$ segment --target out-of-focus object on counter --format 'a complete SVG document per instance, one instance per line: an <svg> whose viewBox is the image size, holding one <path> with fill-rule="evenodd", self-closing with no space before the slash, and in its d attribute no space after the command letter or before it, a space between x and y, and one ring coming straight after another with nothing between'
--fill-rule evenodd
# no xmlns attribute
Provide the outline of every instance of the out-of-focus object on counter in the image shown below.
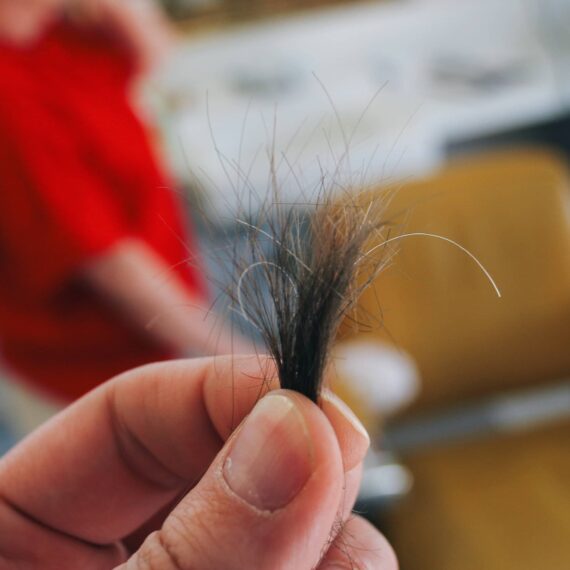
<svg viewBox="0 0 570 570"><path fill-rule="evenodd" d="M199 181L214 210L234 214L243 202L246 186L248 199L257 193L261 201L269 194L267 153L274 153L281 175L281 190L285 201L300 200L301 189L307 192L324 171L331 173L349 141L353 179L375 184L424 174L442 165L449 145L551 120L564 115L570 109L570 73L562 72L570 59L570 46L563 42L545 41L548 29L560 36L560 20L545 17L534 0L445 0L430 2L417 0L406 2L367 2L303 13L188 38L177 56L158 82L158 90L165 94L161 117L168 155L181 180Z"/></svg>
<svg viewBox="0 0 570 570"><path fill-rule="evenodd" d="M177 20L185 20L183 19L198 17L205 14L211 14L223 10L224 0L160 0L170 16Z"/></svg>
<svg viewBox="0 0 570 570"><path fill-rule="evenodd" d="M379 430L378 418L387 419L410 404L418 394L420 387L419 373L413 359L402 350L392 345L375 342L363 335L361 339L337 345L334 350L334 371L333 390L355 410L372 436Z"/></svg>
<svg viewBox="0 0 570 570"><path fill-rule="evenodd" d="M382 430L384 421L407 406L416 396L419 390L420 382L418 370L412 358L402 350L392 346L364 339L338 344L334 350L334 372L332 379L332 388L358 415L371 437L371 448L365 460L362 480L356 509L369 508L372 504L376 508L385 508L402 499L412 488L413 479L408 469L401 465L393 455L382 450Z"/></svg>

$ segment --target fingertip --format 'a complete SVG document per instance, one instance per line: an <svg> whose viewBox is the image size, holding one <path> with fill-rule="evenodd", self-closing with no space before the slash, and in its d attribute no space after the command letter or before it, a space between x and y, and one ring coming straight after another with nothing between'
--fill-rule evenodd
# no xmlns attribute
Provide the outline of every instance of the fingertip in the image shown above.
<svg viewBox="0 0 570 570"><path fill-rule="evenodd" d="M257 402L270 391L280 388L276 374L274 362L270 357L263 355L240 355L232 356L214 357L212 365L208 370L203 383L203 397L205 406L214 427L220 437L225 441L254 407Z"/></svg>
<svg viewBox="0 0 570 570"><path fill-rule="evenodd" d="M217 357L207 373L203 385L203 398L212 423L220 437L225 441L249 413L258 401L269 392L280 388L274 361L268 356L248 355L250 356ZM334 429L340 447L345 472L350 471L362 461L370 445L370 438L362 423L344 402L330 391L324 390L321 396L320 406Z"/></svg>
<svg viewBox="0 0 570 570"><path fill-rule="evenodd" d="M224 461L222 472L225 480L231 490L254 508L271 512L286 506L295 498L306 484L313 471L314 465L314 443L310 437L309 430L304 417L291 398L280 392L274 392L259 400L231 443L229 453Z"/></svg>
<svg viewBox="0 0 570 570"><path fill-rule="evenodd" d="M323 545L327 543L331 529L338 517L338 510L343 494L344 477L341 454L333 428L323 412L303 395L279 389L260 399L251 412L231 437L197 486L180 502L162 528L163 536L170 537L165 543L174 544L177 556L187 567L206 568L314 568L321 556Z"/></svg>
<svg viewBox="0 0 570 570"><path fill-rule="evenodd" d="M370 446L370 438L366 430L360 421L348 405L332 392L325 389L321 395L321 406L325 414L328 418L336 434L342 454L345 473L349 471L362 462Z"/></svg>

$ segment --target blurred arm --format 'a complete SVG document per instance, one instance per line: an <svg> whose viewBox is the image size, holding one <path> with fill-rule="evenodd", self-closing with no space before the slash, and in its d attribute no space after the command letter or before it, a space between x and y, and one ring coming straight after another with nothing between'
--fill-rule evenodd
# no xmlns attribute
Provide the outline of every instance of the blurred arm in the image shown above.
<svg viewBox="0 0 570 570"><path fill-rule="evenodd" d="M144 242L134 239L120 242L102 256L90 261L83 273L90 284L111 302L132 322L147 332L158 342L182 356L201 354L252 353L255 346L238 334L233 334L228 325L223 323L220 316L212 312L205 301L190 293L184 283L171 273L167 264Z"/></svg>

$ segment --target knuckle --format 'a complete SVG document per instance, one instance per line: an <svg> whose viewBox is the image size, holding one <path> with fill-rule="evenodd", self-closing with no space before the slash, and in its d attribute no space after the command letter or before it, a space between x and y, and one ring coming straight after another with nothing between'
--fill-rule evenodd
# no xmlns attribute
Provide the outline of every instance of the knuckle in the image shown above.
<svg viewBox="0 0 570 570"><path fill-rule="evenodd" d="M179 548L175 540L171 539L169 533L166 533L162 530L158 530L149 535L141 548L137 553L135 558L137 570L195 570L189 563L182 560L179 553Z"/></svg>
<svg viewBox="0 0 570 570"><path fill-rule="evenodd" d="M221 568L216 562L221 550L215 535L216 524L212 524L211 512L206 518L203 512L188 506L172 513L163 528L153 533L149 546L145 570L201 570Z"/></svg>
<svg viewBox="0 0 570 570"><path fill-rule="evenodd" d="M224 570L248 568L252 552L256 550L247 530L253 530L246 514L236 504L230 504L213 491L202 490L192 501L180 503L165 522L162 528L150 535L137 555L137 570Z"/></svg>

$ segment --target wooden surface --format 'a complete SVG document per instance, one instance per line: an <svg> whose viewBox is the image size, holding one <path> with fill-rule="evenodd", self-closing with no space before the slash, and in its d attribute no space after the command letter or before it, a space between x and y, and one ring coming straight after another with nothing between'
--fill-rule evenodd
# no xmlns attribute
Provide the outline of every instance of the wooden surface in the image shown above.
<svg viewBox="0 0 570 570"><path fill-rule="evenodd" d="M416 454L403 460L415 475L415 487L411 495L395 508L389 517L387 534L398 553L402 570L570 570L570 420L530 432L506 436L496 436Z"/></svg>
<svg viewBox="0 0 570 570"><path fill-rule="evenodd" d="M182 6L175 8L176 2L168 1L166 4L171 15L176 19L183 30L194 30L203 27L208 28L212 26L226 26L238 23L248 22L312 10L325 9L340 5L358 3L362 4L371 3L370 0L225 0L225 1L200 5L193 9Z"/></svg>

